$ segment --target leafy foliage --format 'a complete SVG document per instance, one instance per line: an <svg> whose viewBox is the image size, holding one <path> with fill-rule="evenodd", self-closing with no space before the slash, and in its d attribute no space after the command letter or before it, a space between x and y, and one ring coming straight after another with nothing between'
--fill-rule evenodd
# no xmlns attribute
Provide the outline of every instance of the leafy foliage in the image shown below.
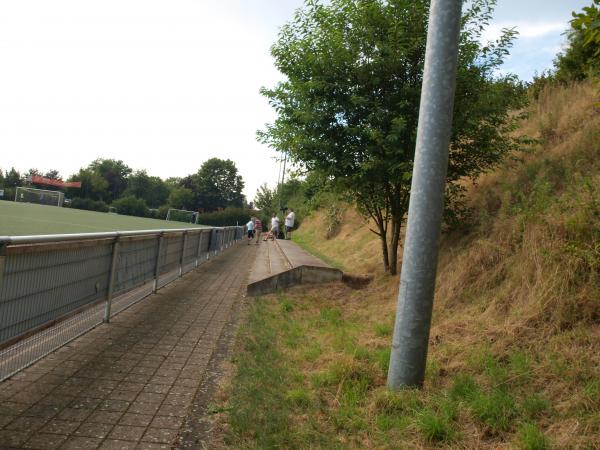
<svg viewBox="0 0 600 450"><path fill-rule="evenodd" d="M555 62L556 70L556 76L559 81L563 81L582 80L586 78L600 75L600 10L598 6L600 4L600 0L593 0L593 4L584 8L580 13L572 12L573 18L570 22L571 27L567 34L569 45L563 53L559 54Z"/></svg>
<svg viewBox="0 0 600 450"><path fill-rule="evenodd" d="M105 194L105 200L112 201L120 197L127 187L127 177L132 173L132 169L121 160L105 159L97 159L88 166L91 171L104 179L107 184L107 190Z"/></svg>
<svg viewBox="0 0 600 450"><path fill-rule="evenodd" d="M169 190L165 182L158 177L153 176L149 176L145 170L139 170L130 175L127 180L127 187L122 196L134 196L139 198L145 200L148 206L153 208L157 208L165 203L169 197Z"/></svg>
<svg viewBox="0 0 600 450"><path fill-rule="evenodd" d="M249 211L243 208L230 207L220 211L216 211L208 213L201 213L198 218L198 223L203 225L218 226L224 226L243 225L248 221L251 214Z"/></svg>
<svg viewBox="0 0 600 450"><path fill-rule="evenodd" d="M196 174L191 177L192 187L197 196L198 207L206 211L212 211L230 206L242 207L244 203L244 198L242 194L244 183L233 161L216 158L211 158L204 163Z"/></svg>
<svg viewBox="0 0 600 450"><path fill-rule="evenodd" d="M373 219L377 227L374 231L382 241L384 268L395 274L400 232L408 206L425 51L429 1L423 0L334 0L326 5L319 1L309 1L281 31L271 50L277 67L288 79L271 88L262 88L262 93L277 112L277 119L257 134L261 141L289 154L294 163L331 181L341 190L350 194L363 214ZM498 76L495 71L507 54L516 32L508 28L497 41L483 46L479 41L483 30L489 22L494 4L493 0L476 0L463 18L448 181L453 184L466 177L473 178L496 163L517 145L508 135L518 118L508 116L508 111L523 105L522 87L513 76Z"/></svg>
<svg viewBox="0 0 600 450"><path fill-rule="evenodd" d="M148 208L145 201L143 199L132 196L127 196L114 201L111 205L117 209L117 213L127 215L138 216L143 217L148 216Z"/></svg>

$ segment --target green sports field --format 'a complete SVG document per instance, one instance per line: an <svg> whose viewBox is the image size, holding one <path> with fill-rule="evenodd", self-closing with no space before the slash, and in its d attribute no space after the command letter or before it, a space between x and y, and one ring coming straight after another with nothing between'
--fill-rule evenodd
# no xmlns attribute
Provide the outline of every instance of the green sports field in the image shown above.
<svg viewBox="0 0 600 450"><path fill-rule="evenodd" d="M76 233L136 230L190 228L201 226L186 223L128 216L43 205L5 201L0 201L0 236Z"/></svg>

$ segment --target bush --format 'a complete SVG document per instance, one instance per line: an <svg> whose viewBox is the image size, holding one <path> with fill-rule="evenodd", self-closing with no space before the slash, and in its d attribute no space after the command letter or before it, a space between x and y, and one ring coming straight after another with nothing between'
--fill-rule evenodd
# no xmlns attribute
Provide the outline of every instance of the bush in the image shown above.
<svg viewBox="0 0 600 450"><path fill-rule="evenodd" d="M218 226L226 226L245 225L254 213L253 211L250 211L243 208L230 207L223 209L225 210L199 214L198 223L203 225ZM263 224L263 229L265 229L266 224Z"/></svg>
<svg viewBox="0 0 600 450"><path fill-rule="evenodd" d="M76 197L71 200L71 208L86 210L102 212L108 212L108 205L104 202L100 200L93 200L89 198L84 198Z"/></svg>
<svg viewBox="0 0 600 450"><path fill-rule="evenodd" d="M145 201L145 200L138 198L134 196L127 196L114 201L111 205L116 208L118 214L145 217L149 216L149 210Z"/></svg>
<svg viewBox="0 0 600 450"><path fill-rule="evenodd" d="M0 187L0 189L4 189L4 196L0 198L0 200L13 201L14 201L16 188L12 187L3 187L5 188Z"/></svg>

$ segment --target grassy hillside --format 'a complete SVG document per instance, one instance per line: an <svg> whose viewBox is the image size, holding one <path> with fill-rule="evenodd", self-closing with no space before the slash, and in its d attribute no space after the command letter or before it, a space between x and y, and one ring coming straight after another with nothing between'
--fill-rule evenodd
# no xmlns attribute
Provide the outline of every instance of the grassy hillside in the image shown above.
<svg viewBox="0 0 600 450"><path fill-rule="evenodd" d="M372 273L374 281L360 290L341 284L299 289L257 300L241 336L237 373L223 401L228 429L224 445L233 448L485 448L493 449L598 448L600 440L600 206L600 113L593 105L598 95L591 84L549 89L542 94L520 132L539 139L539 146L469 187L469 199L474 211L472 226L443 235L425 389L388 393L385 383L399 278L380 273L379 244L365 222L349 207L340 215L334 207L306 219L293 239L352 273Z"/></svg>
<svg viewBox="0 0 600 450"><path fill-rule="evenodd" d="M179 222L129 216L43 205L5 201L0 201L0 236L76 233L84 233L114 231L187 228L196 227L196 225Z"/></svg>

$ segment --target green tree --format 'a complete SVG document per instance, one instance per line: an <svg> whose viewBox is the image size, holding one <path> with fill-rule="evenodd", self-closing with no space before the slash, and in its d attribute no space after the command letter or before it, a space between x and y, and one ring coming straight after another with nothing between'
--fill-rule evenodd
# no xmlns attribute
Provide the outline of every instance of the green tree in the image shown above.
<svg viewBox="0 0 600 450"><path fill-rule="evenodd" d="M22 179L20 173L16 171L14 167L12 167L11 170L6 172L5 181L5 186L8 187L17 187L22 186Z"/></svg>
<svg viewBox="0 0 600 450"><path fill-rule="evenodd" d="M573 18L570 22L571 27L567 32L568 46L565 51L559 54L555 60L556 74L557 79L562 82L582 80L589 77L596 77L600 75L600 7L600 0L594 0L592 5L583 8L581 13L572 12Z"/></svg>
<svg viewBox="0 0 600 450"><path fill-rule="evenodd" d="M120 197L127 187L127 179L133 170L121 160L107 159L96 159L87 167L96 174L99 175L107 181L108 185L107 191L108 195L104 200L110 203Z"/></svg>
<svg viewBox="0 0 600 450"><path fill-rule="evenodd" d="M23 174L24 179L25 178L29 178L33 176L42 176L42 174L38 169L34 168L30 168L28 171Z"/></svg>
<svg viewBox="0 0 600 450"><path fill-rule="evenodd" d="M112 206L115 207L118 214L144 217L148 215L148 208L145 201L143 199L132 196L127 196L116 200L113 202Z"/></svg>
<svg viewBox="0 0 600 450"><path fill-rule="evenodd" d="M305 170L316 172L353 197L361 213L372 219L381 242L384 270L396 274L399 239L408 207L425 51L429 1L422 0L332 0L327 5L318 0L306 1L304 8L297 11L292 21L283 26L271 51L277 68L288 78L271 89L261 90L277 113L276 121L258 133L259 140L289 154L292 160ZM481 33L490 21L494 0L474 0L464 15L460 43L459 63L448 176L448 181L456 187L459 180L476 176L501 160L502 156L516 147L516 142L507 135L518 120L507 113L523 105L523 89L514 76L497 76L497 69L507 54L516 31L508 28L497 41L481 45ZM460 188L448 189L449 195L460 196Z"/></svg>
<svg viewBox="0 0 600 450"><path fill-rule="evenodd" d="M62 180L62 178L60 175L59 171L54 169L52 169L48 171L43 175L46 178L56 180Z"/></svg>
<svg viewBox="0 0 600 450"><path fill-rule="evenodd" d="M254 207L261 210L272 211L276 204L275 197L275 191L269 188L265 182L258 188L254 198Z"/></svg>
<svg viewBox="0 0 600 450"><path fill-rule="evenodd" d="M132 195L145 200L148 206L152 208L157 208L166 203L170 192L166 184L161 178L157 177L149 176L145 170L140 170L131 174L127 181L127 187L122 196L128 196Z"/></svg>
<svg viewBox="0 0 600 450"><path fill-rule="evenodd" d="M183 209L195 211L196 209L196 200L194 192L190 189L183 187L176 187L171 190L168 199L168 204L172 207L178 209Z"/></svg>
<svg viewBox="0 0 600 450"><path fill-rule="evenodd" d="M110 196L108 190L109 184L107 180L99 174L88 168L81 168L77 174L73 174L68 179L68 181L81 182L81 188L67 188L66 191L68 197L75 198L86 198L99 201L106 201Z"/></svg>
<svg viewBox="0 0 600 450"><path fill-rule="evenodd" d="M242 193L244 183L233 161L216 158L211 158L204 163L196 174L191 177L191 181L193 188L197 195L198 207L207 212L231 206L236 207L244 207L244 197Z"/></svg>

